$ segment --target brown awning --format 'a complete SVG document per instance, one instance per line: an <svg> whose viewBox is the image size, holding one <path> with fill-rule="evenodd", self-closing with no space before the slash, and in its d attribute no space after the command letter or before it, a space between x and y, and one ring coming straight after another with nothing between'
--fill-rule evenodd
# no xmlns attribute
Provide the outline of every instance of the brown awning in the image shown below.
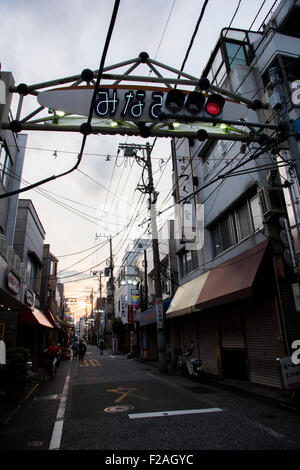
<svg viewBox="0 0 300 470"><path fill-rule="evenodd" d="M52 324L48 320L43 312L35 308L34 310L29 309L25 311L22 312L19 318L19 324L35 324L43 326L50 328L53 328Z"/></svg>
<svg viewBox="0 0 300 470"><path fill-rule="evenodd" d="M254 247L231 259L210 271L203 288L196 302L196 308L201 310L251 297L253 294L253 283L267 246L268 240Z"/></svg>

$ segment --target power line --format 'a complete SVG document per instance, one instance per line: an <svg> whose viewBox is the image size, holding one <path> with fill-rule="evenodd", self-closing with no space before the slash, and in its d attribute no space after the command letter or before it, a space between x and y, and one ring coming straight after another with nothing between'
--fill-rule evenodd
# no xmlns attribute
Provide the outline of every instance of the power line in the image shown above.
<svg viewBox="0 0 300 470"><path fill-rule="evenodd" d="M182 72L183 71L187 60L191 49L192 47L201 22L205 12L208 2L208 0L205 0L203 5L198 19L189 45L187 49L187 51L181 67L180 72ZM179 73L178 78L180 78L180 74ZM176 85L173 87L176 88Z"/></svg>
<svg viewBox="0 0 300 470"><path fill-rule="evenodd" d="M30 190L36 187L67 175L71 173L78 168L82 160L83 153L87 137L90 132L90 124L92 119L94 103L97 97L98 90L100 82L103 72L104 64L115 23L119 6L120 0L115 0L115 2L110 24L105 43L102 55L98 73L96 82L90 106L89 114L88 118L87 123L83 124L82 127L83 138L82 142L81 149L76 162L74 166L70 169L58 175L54 175L45 179L39 181L27 187L6 193L0 194L0 199L4 198Z"/></svg>

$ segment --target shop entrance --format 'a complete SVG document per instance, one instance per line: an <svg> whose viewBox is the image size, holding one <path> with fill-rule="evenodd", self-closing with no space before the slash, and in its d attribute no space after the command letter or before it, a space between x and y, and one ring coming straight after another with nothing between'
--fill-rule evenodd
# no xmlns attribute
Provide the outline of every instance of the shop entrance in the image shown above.
<svg viewBox="0 0 300 470"><path fill-rule="evenodd" d="M231 348L233 349L223 348L221 351L222 362L223 378L226 379L230 379L246 381L248 380L248 371L246 357L246 349Z"/></svg>

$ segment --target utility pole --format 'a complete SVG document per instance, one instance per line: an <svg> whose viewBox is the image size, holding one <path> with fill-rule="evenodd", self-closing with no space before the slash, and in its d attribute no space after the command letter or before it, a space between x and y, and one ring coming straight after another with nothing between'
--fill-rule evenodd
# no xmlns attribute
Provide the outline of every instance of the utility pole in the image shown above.
<svg viewBox="0 0 300 470"><path fill-rule="evenodd" d="M110 284L111 290L112 308L112 318L113 320L115 315L114 300L114 278L113 274L114 268L113 262L112 243L112 239L110 235Z"/></svg>
<svg viewBox="0 0 300 470"><path fill-rule="evenodd" d="M147 261L147 251L145 248L144 253L144 279L145 297L145 310L149 309L148 308L148 290L147 269L148 268Z"/></svg>
<svg viewBox="0 0 300 470"><path fill-rule="evenodd" d="M150 214L153 257L154 269L154 279L156 303L157 323L158 360L160 373L166 371L166 351L165 338L164 321L162 295L160 265L158 235L156 216L156 203L158 194L155 190L153 180L151 157L152 148L148 142L146 145L132 144L119 144L119 149L126 149L126 155L134 157L139 164L142 160L144 167L148 172L148 185L138 185L137 187L141 192L150 194L148 199ZM137 154L137 150L146 151L146 158L140 158Z"/></svg>
<svg viewBox="0 0 300 470"><path fill-rule="evenodd" d="M287 141L288 143L290 153L295 164L297 177L299 183L300 185L300 155L298 147L296 138L297 132L292 120L290 118L288 108L288 99L285 87L282 85L282 81L279 75L279 69L276 67L274 67L269 70L269 76L272 87L274 92L270 99L271 106L275 109L279 109L283 124L286 128Z"/></svg>
<svg viewBox="0 0 300 470"><path fill-rule="evenodd" d="M270 104L272 108L278 110L282 121L281 124L283 125L292 161L295 166L298 184L300 188L300 155L296 138L297 132L294 123L289 114L289 99L285 88L282 83L279 73L279 69L276 67L272 67L269 71L269 77L271 85L273 89L273 93L270 97ZM299 212L294 214L297 224L298 237L300 238L300 229L298 221L299 219ZM293 207L297 208L296 200L295 202L292 191L290 194L292 201ZM296 263L294 260L293 264L294 270L296 267ZM291 255L293 256L293 250L290 246Z"/></svg>
<svg viewBox="0 0 300 470"><path fill-rule="evenodd" d="M148 181L149 204L151 223L152 249L153 251L154 277L156 303L157 325L158 354L159 370L163 373L166 369L166 352L164 328L164 322L162 298L161 276L160 269L160 261L159 252L158 235L156 215L156 209L157 193L154 188L152 171L151 152L150 144L146 142Z"/></svg>

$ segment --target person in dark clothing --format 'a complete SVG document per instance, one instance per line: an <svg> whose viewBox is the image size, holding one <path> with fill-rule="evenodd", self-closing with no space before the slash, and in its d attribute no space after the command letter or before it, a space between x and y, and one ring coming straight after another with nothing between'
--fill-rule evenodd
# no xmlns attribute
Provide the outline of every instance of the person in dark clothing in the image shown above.
<svg viewBox="0 0 300 470"><path fill-rule="evenodd" d="M78 355L79 361L83 361L83 359L86 353L87 349L86 343L85 343L82 338L79 343L78 350Z"/></svg>
<svg viewBox="0 0 300 470"><path fill-rule="evenodd" d="M104 339L102 338L100 338L99 343L100 354L103 354L104 346Z"/></svg>

